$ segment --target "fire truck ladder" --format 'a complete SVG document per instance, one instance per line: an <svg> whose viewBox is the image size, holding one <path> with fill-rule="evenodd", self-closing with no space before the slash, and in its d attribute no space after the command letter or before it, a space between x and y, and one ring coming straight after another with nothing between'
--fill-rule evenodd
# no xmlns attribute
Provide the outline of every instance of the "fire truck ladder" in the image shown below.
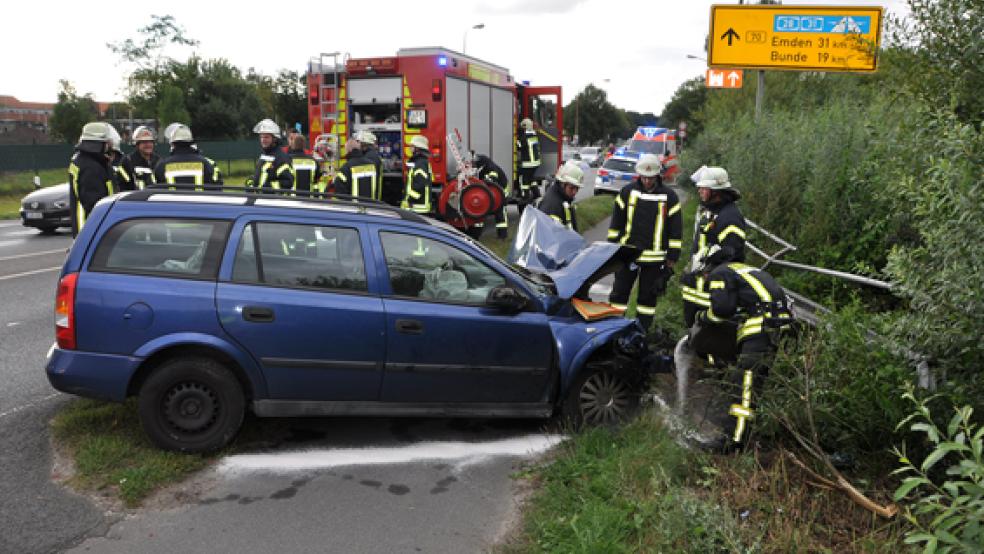
<svg viewBox="0 0 984 554"><path fill-rule="evenodd" d="M339 117L339 88L341 69L338 63L339 56L343 56L343 64L347 56L338 52L331 53L321 53L316 60L312 60L312 66L316 63L320 77L319 89L320 113L323 134L331 134L335 136L335 144L340 145L339 129L337 124Z"/></svg>

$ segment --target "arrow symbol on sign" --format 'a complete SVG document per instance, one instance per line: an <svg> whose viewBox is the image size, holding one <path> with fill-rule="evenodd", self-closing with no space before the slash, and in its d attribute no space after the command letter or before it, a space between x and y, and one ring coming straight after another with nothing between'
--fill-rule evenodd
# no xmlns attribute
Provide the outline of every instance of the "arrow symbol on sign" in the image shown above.
<svg viewBox="0 0 984 554"><path fill-rule="evenodd" d="M728 80L729 80L732 87L735 87L737 82L741 79L741 75L734 71L731 71L728 75Z"/></svg>
<svg viewBox="0 0 984 554"><path fill-rule="evenodd" d="M740 36L733 28L729 28L725 33L720 36L721 40L727 39L729 47L732 45L733 40L740 40Z"/></svg>

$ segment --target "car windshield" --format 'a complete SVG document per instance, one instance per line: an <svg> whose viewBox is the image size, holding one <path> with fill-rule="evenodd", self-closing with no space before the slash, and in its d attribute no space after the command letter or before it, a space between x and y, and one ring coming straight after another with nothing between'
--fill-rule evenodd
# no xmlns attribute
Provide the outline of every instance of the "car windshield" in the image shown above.
<svg viewBox="0 0 984 554"><path fill-rule="evenodd" d="M634 173L635 171L633 161L613 158L610 158L603 163L603 168L616 171L628 173Z"/></svg>
<svg viewBox="0 0 984 554"><path fill-rule="evenodd" d="M658 154L656 155L661 155L665 153L665 142L634 140L629 144L629 150L636 152Z"/></svg>

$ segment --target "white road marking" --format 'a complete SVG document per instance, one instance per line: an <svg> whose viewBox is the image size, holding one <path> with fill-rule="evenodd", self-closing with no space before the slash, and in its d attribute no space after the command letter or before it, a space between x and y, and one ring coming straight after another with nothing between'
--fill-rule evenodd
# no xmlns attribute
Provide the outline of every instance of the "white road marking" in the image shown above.
<svg viewBox="0 0 984 554"><path fill-rule="evenodd" d="M25 242L25 240L23 239L16 239L14 240L0 240L0 246L10 245L15 244L21 244Z"/></svg>
<svg viewBox="0 0 984 554"><path fill-rule="evenodd" d="M6 327L10 328L15 326L20 325L21 322L10 322L8 323L7 323Z"/></svg>
<svg viewBox="0 0 984 554"><path fill-rule="evenodd" d="M38 252L14 255L4 257L0 257L0 261L6 261L16 259L26 258L30 257L46 255L56 253L67 253L68 248L62 248L56 249L42 251Z"/></svg>
<svg viewBox="0 0 984 554"><path fill-rule="evenodd" d="M18 221L9 221L5 222L0 222L0 228L10 227L15 226L20 226L22 222Z"/></svg>
<svg viewBox="0 0 984 554"><path fill-rule="evenodd" d="M566 438L562 435L535 434L514 438L483 442L424 442L395 447L336 449L325 449L287 452L276 454L246 454L230 456L223 459L218 466L219 471L229 473L248 471L282 472L352 466L403 464L427 460L455 461L462 465L468 465L491 457L506 456L530 456L546 451Z"/></svg>
<svg viewBox="0 0 984 554"><path fill-rule="evenodd" d="M23 229L25 230L20 230L9 232L4 234L4 236L33 236L41 234L37 229Z"/></svg>
<svg viewBox="0 0 984 554"><path fill-rule="evenodd" d="M62 266L58 266L54 267L46 268L24 272L15 274L0 276L0 281L38 274L58 270L60 270Z"/></svg>
<svg viewBox="0 0 984 554"><path fill-rule="evenodd" d="M22 405L0 413L0 418L5 417L24 410L28 409L59 396L61 396L61 393L53 393Z"/></svg>

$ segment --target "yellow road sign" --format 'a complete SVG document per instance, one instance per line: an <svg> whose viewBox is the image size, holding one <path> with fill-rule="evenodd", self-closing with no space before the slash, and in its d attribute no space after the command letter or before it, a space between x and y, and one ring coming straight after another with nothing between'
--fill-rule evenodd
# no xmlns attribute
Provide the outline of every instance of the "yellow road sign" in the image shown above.
<svg viewBox="0 0 984 554"><path fill-rule="evenodd" d="M713 5L711 9L710 32L708 43L708 66L713 67L738 67L758 69L782 69L786 70L871 72L876 70L878 47L880 43L883 9L878 7L827 6L731 5Z"/></svg>

